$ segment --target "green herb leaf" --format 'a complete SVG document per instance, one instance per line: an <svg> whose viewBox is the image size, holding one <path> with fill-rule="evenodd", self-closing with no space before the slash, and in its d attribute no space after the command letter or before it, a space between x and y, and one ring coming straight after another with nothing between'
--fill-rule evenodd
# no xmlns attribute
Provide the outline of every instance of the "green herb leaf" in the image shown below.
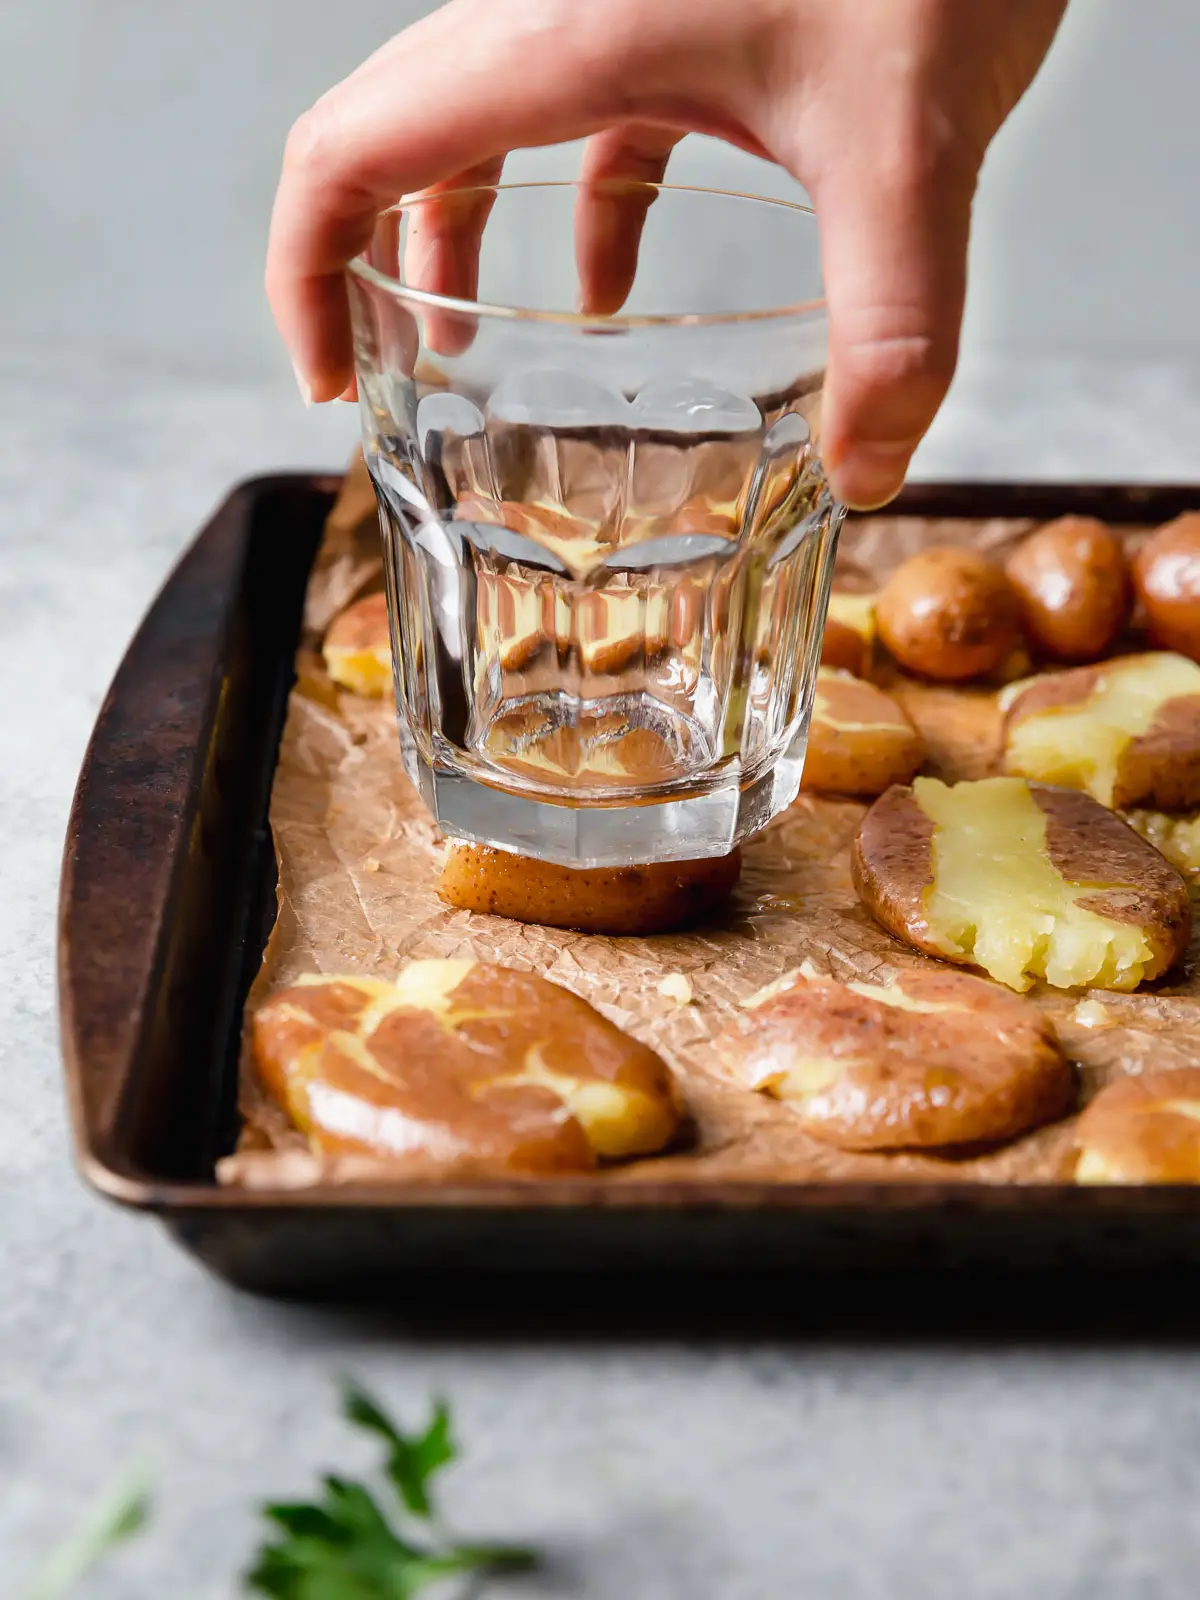
<svg viewBox="0 0 1200 1600"><path fill-rule="evenodd" d="M366 1487L334 1477L323 1479L324 1496L320 1504L285 1503L266 1506L263 1513L286 1532L286 1538L263 1548L246 1580L253 1591L283 1600L406 1600L413 1591L406 1578L407 1569L428 1554L397 1534Z"/></svg>
<svg viewBox="0 0 1200 1600"><path fill-rule="evenodd" d="M141 1471L130 1474L103 1498L78 1529L53 1556L29 1592L27 1600L56 1600L67 1595L76 1582L96 1565L105 1555L137 1534L149 1518L151 1503L144 1475Z"/></svg>
<svg viewBox="0 0 1200 1600"><path fill-rule="evenodd" d="M361 1484L331 1476L322 1480L322 1494L317 1502L281 1502L264 1507L264 1514L282 1535L263 1546L245 1580L251 1591L278 1600L413 1600L427 1585L460 1575L523 1571L537 1565L533 1551L503 1544L419 1544L389 1519L369 1490ZM347 1420L380 1438L386 1447L385 1472L408 1513L429 1523L432 1514L428 1483L455 1455L448 1406L438 1403L423 1434L406 1437L372 1398L356 1385L346 1385L342 1396Z"/></svg>
<svg viewBox="0 0 1200 1600"><path fill-rule="evenodd" d="M413 1515L428 1519L434 1515L429 1485L435 1474L455 1459L458 1452L451 1434L449 1409L443 1401L436 1402L431 1418L423 1433L409 1437L401 1432L372 1397L356 1385L348 1383L343 1388L344 1415L355 1425L380 1437L389 1448L385 1471L402 1502Z"/></svg>

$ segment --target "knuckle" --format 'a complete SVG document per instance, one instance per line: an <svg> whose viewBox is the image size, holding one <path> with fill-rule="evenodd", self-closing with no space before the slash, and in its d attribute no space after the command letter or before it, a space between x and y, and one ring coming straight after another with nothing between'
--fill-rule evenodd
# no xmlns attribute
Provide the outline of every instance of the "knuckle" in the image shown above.
<svg viewBox="0 0 1200 1600"><path fill-rule="evenodd" d="M285 146L284 164L289 171L305 175L318 175L328 167L334 142L333 120L328 101L323 98L298 117L290 129Z"/></svg>
<svg viewBox="0 0 1200 1600"><path fill-rule="evenodd" d="M948 383L954 368L953 352L945 348L945 342L926 332L886 332L882 330L867 338L855 340L849 348L859 377L882 387L936 386Z"/></svg>
<svg viewBox="0 0 1200 1600"><path fill-rule="evenodd" d="M875 439L913 440L923 433L950 386L956 363L956 341L924 331L914 331L912 312L892 313L876 312L876 327L845 344L841 380L849 394L850 409L860 417L859 431Z"/></svg>

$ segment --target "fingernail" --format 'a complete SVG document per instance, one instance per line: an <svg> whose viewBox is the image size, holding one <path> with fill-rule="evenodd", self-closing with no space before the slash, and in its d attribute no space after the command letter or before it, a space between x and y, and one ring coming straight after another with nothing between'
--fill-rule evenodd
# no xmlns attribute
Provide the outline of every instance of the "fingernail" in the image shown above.
<svg viewBox="0 0 1200 1600"><path fill-rule="evenodd" d="M298 388L305 407L311 409L314 402L310 385L297 364L293 361L292 366Z"/></svg>
<svg viewBox="0 0 1200 1600"><path fill-rule="evenodd" d="M852 446L837 462L832 474L834 493L850 508L857 511L874 511L886 504L897 494L902 486L910 457L915 446L910 442L896 443L877 442Z"/></svg>

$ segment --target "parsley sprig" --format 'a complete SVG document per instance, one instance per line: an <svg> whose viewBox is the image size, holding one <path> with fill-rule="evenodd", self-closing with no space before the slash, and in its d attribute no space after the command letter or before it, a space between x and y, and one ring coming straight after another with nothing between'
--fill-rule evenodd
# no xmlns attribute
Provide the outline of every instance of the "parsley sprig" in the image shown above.
<svg viewBox="0 0 1200 1600"><path fill-rule="evenodd" d="M368 1486L333 1476L323 1477L320 1497L313 1501L268 1504L263 1514L279 1531L274 1541L263 1546L246 1578L249 1591L278 1600L409 1600L432 1582L455 1576L528 1570L537 1563L533 1551L512 1545L456 1542L444 1536L437 1521L430 1485L438 1472L458 1457L446 1404L437 1403L423 1432L411 1436L403 1433L364 1389L349 1383L343 1389L343 1413L349 1422L381 1439L386 1451L382 1475L397 1504L386 1510Z"/></svg>
<svg viewBox="0 0 1200 1600"><path fill-rule="evenodd" d="M538 1564L534 1551L514 1545L456 1541L445 1534L436 1512L432 1489L434 1477L458 1457L448 1406L438 1401L423 1432L406 1435L363 1388L347 1382L342 1390L343 1414L350 1423L376 1437L385 1447L379 1488L387 1490L387 1506L369 1485L327 1474L314 1501L268 1503L261 1510L273 1529L244 1578L246 1592L282 1600L409 1600L432 1583L455 1577L476 1577L528 1570ZM150 1501L140 1476L119 1486L57 1553L26 1600L64 1600L107 1553L139 1532L148 1518Z"/></svg>

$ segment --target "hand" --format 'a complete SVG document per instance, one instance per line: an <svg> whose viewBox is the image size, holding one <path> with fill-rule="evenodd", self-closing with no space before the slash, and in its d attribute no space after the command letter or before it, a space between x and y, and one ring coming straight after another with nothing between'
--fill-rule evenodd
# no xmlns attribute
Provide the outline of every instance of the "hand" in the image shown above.
<svg viewBox="0 0 1200 1600"><path fill-rule="evenodd" d="M318 401L340 396L353 379L344 267L367 243L379 213L403 195L466 181L495 183L507 150L589 136L582 176L662 179L671 149L687 131L713 134L786 167L809 191L820 220L831 346L823 409L822 458L836 494L853 506L869 510L890 500L947 390L957 359L972 199L986 147L1032 79L1056 31L1067 0L617 0L599 7L581 0L455 0L389 42L299 119L289 137L272 220L267 269L269 299L303 387ZM604 310L603 274L589 285L587 223L580 242L585 294ZM433 259L446 241L434 237L423 246Z"/></svg>

